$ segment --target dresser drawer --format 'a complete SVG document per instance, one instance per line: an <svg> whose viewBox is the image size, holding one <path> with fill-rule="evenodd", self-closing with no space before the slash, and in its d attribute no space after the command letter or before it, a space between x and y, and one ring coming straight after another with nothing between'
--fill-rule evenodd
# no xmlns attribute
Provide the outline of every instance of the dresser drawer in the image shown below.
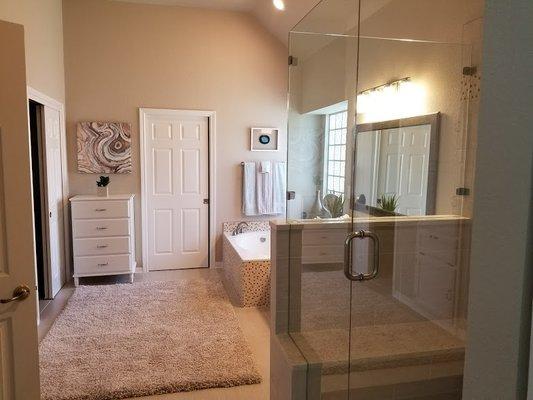
<svg viewBox="0 0 533 400"><path fill-rule="evenodd" d="M303 230L302 235L302 245L306 246L321 245L342 245L344 242L349 232L348 230L340 229L317 230L313 229Z"/></svg>
<svg viewBox="0 0 533 400"><path fill-rule="evenodd" d="M423 256L432 257L445 262L450 266L454 266L457 264L457 260L459 249L458 230L458 226L441 226L443 227L424 228L420 229L418 235L418 252Z"/></svg>
<svg viewBox="0 0 533 400"><path fill-rule="evenodd" d="M111 273L116 272L130 272L131 259L131 255L111 255L109 256L93 256L75 257L74 261L75 263L75 275L92 274L94 275Z"/></svg>
<svg viewBox="0 0 533 400"><path fill-rule="evenodd" d="M302 246L302 263L306 264L307 263L333 263L342 262L344 257L344 246Z"/></svg>
<svg viewBox="0 0 533 400"><path fill-rule="evenodd" d="M79 219L73 221L73 230L75 239L76 238L105 237L110 236L130 236L130 221L127 219L95 219L93 220Z"/></svg>
<svg viewBox="0 0 533 400"><path fill-rule="evenodd" d="M115 201L104 200L100 201L90 201L72 202L72 219L91 219L114 218L130 218L130 209L128 201Z"/></svg>
<svg viewBox="0 0 533 400"><path fill-rule="evenodd" d="M101 255L130 253L131 248L130 245L130 237L104 237L102 238L88 238L74 239L74 256L82 256Z"/></svg>

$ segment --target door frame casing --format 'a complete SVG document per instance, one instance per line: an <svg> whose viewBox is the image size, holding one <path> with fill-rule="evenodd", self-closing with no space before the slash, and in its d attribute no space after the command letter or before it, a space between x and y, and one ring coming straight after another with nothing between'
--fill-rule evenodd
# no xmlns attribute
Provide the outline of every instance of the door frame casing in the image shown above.
<svg viewBox="0 0 533 400"><path fill-rule="evenodd" d="M216 140L216 111L208 110L191 110L171 109L139 108L140 157L141 173L141 232L142 266L143 272L149 272L147 258L148 260L148 246L147 242L148 234L146 221L148 220L147 214L146 191L146 163L145 152L146 148L145 131L145 123L148 115L169 115L179 117L206 117L208 120L208 186L209 190L208 233L209 244L208 249L208 268L215 267L215 254L216 232L215 226L216 216Z"/></svg>
<svg viewBox="0 0 533 400"><path fill-rule="evenodd" d="M62 287L66 282L71 271L70 240L70 230L68 214L69 210L69 206L68 193L69 193L67 155L67 146L65 109L65 105L28 85L27 88L27 97L28 101L32 100L44 106L49 107L59 112L60 118L61 163L62 187L63 231L63 249L64 263L61 267L63 270L63 278L61 283ZM46 145L43 139L43 150L46 151L44 147ZM48 276L50 277L51 271L48 271ZM34 214L33 219L36 219ZM50 264L47 268L50 269ZM28 122L29 125L29 117Z"/></svg>

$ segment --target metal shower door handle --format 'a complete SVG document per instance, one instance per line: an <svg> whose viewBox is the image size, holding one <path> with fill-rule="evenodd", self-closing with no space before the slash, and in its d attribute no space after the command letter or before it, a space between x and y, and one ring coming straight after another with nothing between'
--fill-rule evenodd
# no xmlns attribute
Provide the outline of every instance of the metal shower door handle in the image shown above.
<svg viewBox="0 0 533 400"><path fill-rule="evenodd" d="M344 257L344 271L345 275L349 280L356 281L362 281L374 279L379 274L379 260L380 244L378 236L374 233L369 231L361 230L347 235L345 242ZM373 268L371 272L366 274L362 273L358 274L352 274L352 241L356 238L363 239L370 238L374 244Z"/></svg>

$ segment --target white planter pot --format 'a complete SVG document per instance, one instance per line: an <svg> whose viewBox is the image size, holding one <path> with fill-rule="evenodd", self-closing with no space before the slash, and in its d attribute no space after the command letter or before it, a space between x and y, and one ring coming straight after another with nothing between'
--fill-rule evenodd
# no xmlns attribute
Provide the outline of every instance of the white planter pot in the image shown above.
<svg viewBox="0 0 533 400"><path fill-rule="evenodd" d="M98 187L97 185L97 196L102 197L108 197L109 193L108 188L108 186L102 187Z"/></svg>

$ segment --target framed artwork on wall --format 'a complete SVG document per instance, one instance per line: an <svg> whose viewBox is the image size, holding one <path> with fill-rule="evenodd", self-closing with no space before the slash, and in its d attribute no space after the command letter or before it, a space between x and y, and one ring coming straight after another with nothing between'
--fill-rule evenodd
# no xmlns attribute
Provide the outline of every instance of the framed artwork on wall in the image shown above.
<svg viewBox="0 0 533 400"><path fill-rule="evenodd" d="M251 127L251 151L279 151L279 129L275 128L265 128Z"/></svg>
<svg viewBox="0 0 533 400"><path fill-rule="evenodd" d="M132 172L131 152L131 124L123 122L81 122L77 124L77 156L78 172L83 173L124 174L128 174Z"/></svg>

